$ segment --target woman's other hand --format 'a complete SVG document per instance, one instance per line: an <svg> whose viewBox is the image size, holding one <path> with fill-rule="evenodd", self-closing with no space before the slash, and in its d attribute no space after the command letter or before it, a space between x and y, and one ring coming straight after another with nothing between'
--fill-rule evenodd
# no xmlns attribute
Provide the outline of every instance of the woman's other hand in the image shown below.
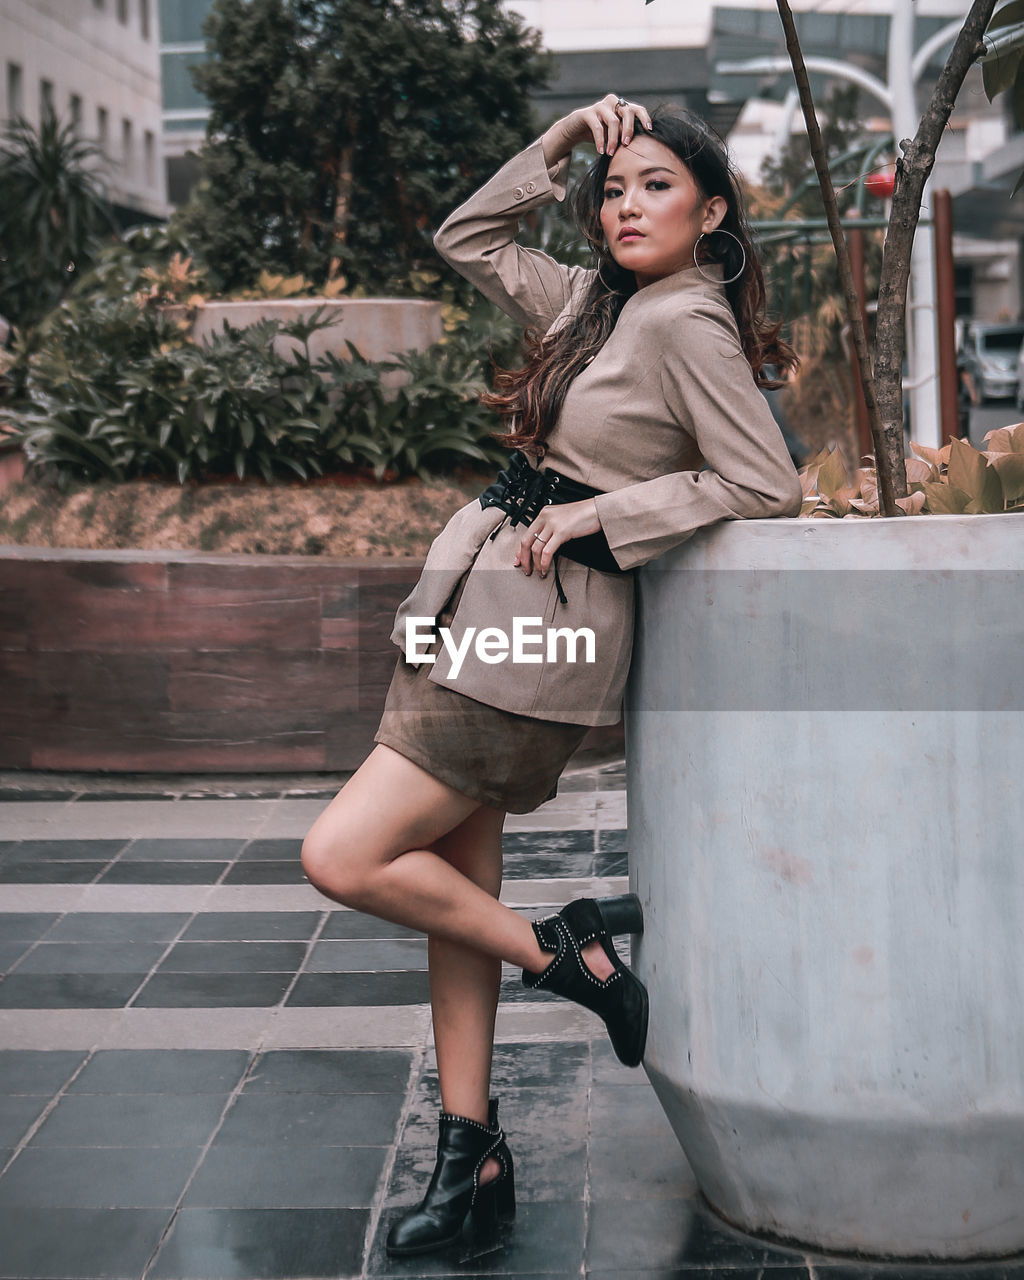
<svg viewBox="0 0 1024 1280"><path fill-rule="evenodd" d="M579 502L547 506L523 535L514 565L521 568L528 577L536 567L541 577L545 576L559 547L570 540L601 531L601 525L594 498Z"/></svg>
<svg viewBox="0 0 1024 1280"><path fill-rule="evenodd" d="M648 130L652 124L650 114L643 105L626 101L610 93L591 106L578 109L552 124L542 138L545 161L549 168L571 152L574 146L592 140L600 154L613 155L619 144L628 145L632 138L637 120Z"/></svg>

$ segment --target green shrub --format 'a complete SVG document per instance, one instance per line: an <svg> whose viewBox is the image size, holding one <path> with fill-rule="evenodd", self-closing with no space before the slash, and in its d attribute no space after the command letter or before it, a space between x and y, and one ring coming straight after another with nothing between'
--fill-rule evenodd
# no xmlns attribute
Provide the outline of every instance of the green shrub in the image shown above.
<svg viewBox="0 0 1024 1280"><path fill-rule="evenodd" d="M490 438L498 423L478 402L488 383L490 348L501 363L514 359L514 327L479 308L444 340L422 353L407 353L388 361L365 361L350 344L351 360L309 359L309 335L331 323L318 310L308 319L285 324L270 319L243 330L226 329L202 346L188 341L178 325L139 299L113 299L98 288L63 303L41 326L27 372L27 404L6 414L19 433L30 469L63 485L73 478L125 480L142 476L173 475L179 479L260 473L269 483L276 476L372 468L377 478L444 471L460 463L493 464L506 456ZM278 354L273 343L282 334L302 344L294 359ZM126 284L124 258L104 264ZM388 387L381 379L396 372L405 375L401 387Z"/></svg>

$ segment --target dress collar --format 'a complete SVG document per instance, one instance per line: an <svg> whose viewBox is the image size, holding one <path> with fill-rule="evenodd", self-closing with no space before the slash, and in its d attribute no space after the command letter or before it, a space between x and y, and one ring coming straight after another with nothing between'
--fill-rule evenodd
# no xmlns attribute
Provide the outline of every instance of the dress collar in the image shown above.
<svg viewBox="0 0 1024 1280"><path fill-rule="evenodd" d="M695 288L701 288L717 293L723 290L723 265L718 263L709 263L702 266L699 271L694 265L685 267L637 290L631 299L636 300L651 299L684 290Z"/></svg>

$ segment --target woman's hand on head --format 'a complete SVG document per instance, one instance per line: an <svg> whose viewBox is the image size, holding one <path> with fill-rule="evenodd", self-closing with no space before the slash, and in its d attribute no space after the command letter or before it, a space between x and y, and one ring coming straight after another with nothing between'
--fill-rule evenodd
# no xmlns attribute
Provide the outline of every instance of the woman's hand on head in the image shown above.
<svg viewBox="0 0 1024 1280"><path fill-rule="evenodd" d="M619 145L627 145L632 139L637 121L649 130L652 126L650 114L642 104L620 100L617 95L609 93L591 106L578 109L552 124L543 137L545 161L550 167L571 152L574 146L591 140L600 154L613 155Z"/></svg>
<svg viewBox="0 0 1024 1280"><path fill-rule="evenodd" d="M579 502L546 506L524 533L514 563L515 567L520 567L528 577L536 567L542 577L547 574L558 548L570 540L601 531L601 525L594 498Z"/></svg>

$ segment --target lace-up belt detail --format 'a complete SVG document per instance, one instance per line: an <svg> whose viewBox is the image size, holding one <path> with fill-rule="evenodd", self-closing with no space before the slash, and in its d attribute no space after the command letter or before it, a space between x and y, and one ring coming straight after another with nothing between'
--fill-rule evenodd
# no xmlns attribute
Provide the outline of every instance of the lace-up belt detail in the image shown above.
<svg viewBox="0 0 1024 1280"><path fill-rule="evenodd" d="M482 509L495 505L507 514L490 536L492 541L507 521L514 527L533 523L545 505L571 503L598 496L603 492L549 469L534 469L524 454L518 450L512 454L508 467L499 472L496 480L482 492L479 498ZM558 557L562 556L602 572L621 574L630 571L621 569L615 560L603 531L567 541L556 549L554 556L555 583L560 604L567 603L558 572Z"/></svg>

